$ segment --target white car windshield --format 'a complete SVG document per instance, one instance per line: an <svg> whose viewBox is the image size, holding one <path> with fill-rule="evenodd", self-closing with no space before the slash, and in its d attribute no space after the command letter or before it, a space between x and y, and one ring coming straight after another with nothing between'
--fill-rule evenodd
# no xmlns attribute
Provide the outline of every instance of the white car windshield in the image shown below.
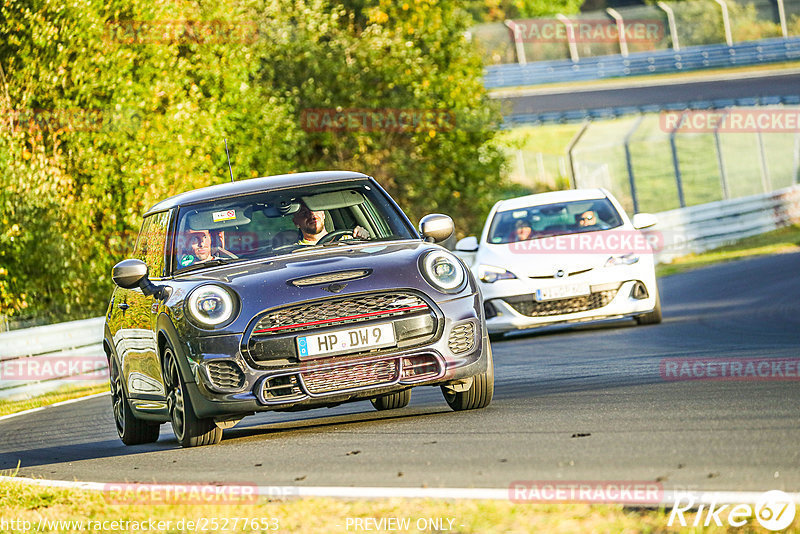
<svg viewBox="0 0 800 534"><path fill-rule="evenodd" d="M493 218L488 237L488 242L494 244L502 244L528 240L543 237L611 229L623 225L622 218L609 200L605 198L547 204L497 212Z"/></svg>

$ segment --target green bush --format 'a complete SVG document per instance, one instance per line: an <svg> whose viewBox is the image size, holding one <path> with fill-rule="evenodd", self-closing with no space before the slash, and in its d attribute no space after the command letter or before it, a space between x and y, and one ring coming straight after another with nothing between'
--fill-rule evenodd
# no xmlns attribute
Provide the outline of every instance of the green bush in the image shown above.
<svg viewBox="0 0 800 534"><path fill-rule="evenodd" d="M237 180L286 172L335 168L366 171L384 184L413 218L435 210L452 214L461 235L478 229L501 180L502 156L492 142L499 115L482 89L482 63L463 35L471 20L454 1L425 0L399 5L388 2L352 2L336 7L322 0L231 0L215 3L126 0L76 0L64 6L39 0L6 0L0 7L0 88L0 183L0 316L35 317L40 323L101 315L111 290L110 267L128 254L140 225L142 212L160 199L179 192L229 180L223 142L227 137ZM393 130L314 131L303 126L304 111L316 108L431 110L453 119L446 127Z"/></svg>

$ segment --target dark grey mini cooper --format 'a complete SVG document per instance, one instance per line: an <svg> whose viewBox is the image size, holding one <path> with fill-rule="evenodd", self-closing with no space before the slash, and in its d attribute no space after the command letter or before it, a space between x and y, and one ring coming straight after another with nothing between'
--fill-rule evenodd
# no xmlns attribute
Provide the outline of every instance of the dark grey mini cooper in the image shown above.
<svg viewBox="0 0 800 534"><path fill-rule="evenodd" d="M107 313L103 346L109 358L114 414L119 437L128 445L157 441L161 424L169 421L180 444L187 447L219 443L223 429L256 412L270 410L302 410L367 399L380 411L408 405L412 386L439 385L449 406L456 411L487 407L493 395L493 363L485 326L481 296L472 276L459 259L437 244L453 234L451 218L433 214L422 219L419 232L374 178L355 172L314 172L259 178L190 191L160 202L147 212L131 259L123 260L112 269L115 288Z"/></svg>

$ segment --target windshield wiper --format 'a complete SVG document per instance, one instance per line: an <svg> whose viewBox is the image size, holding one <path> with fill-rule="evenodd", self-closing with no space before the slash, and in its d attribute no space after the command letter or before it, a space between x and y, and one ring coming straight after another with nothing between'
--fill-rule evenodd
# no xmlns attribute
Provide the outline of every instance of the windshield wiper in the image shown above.
<svg viewBox="0 0 800 534"><path fill-rule="evenodd" d="M368 238L355 238L343 239L321 244L307 245L298 245L296 249L291 250L291 253L313 250L321 248L346 245L374 241L376 239Z"/></svg>
<svg viewBox="0 0 800 534"><path fill-rule="evenodd" d="M182 269L175 274L181 274L203 268L216 266L239 261L242 261L246 258L216 258L205 261L193 264Z"/></svg>
<svg viewBox="0 0 800 534"><path fill-rule="evenodd" d="M371 241L373 240L369 238L363 238L353 237L348 239L342 239L322 244L323 247L338 245L343 245L355 243L361 243Z"/></svg>

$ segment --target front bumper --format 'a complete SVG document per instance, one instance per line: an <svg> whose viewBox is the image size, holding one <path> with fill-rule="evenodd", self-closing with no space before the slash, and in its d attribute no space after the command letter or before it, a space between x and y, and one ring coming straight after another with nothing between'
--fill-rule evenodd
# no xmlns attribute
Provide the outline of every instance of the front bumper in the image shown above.
<svg viewBox="0 0 800 534"><path fill-rule="evenodd" d="M653 311L656 305L658 292L654 268L645 265L641 267L622 266L593 270L601 271L554 280L504 280L490 284L481 284L486 304L486 321L488 332L493 334L562 323L577 323L616 318L634 317ZM568 298L539 302L534 297L537 289L544 289L572 283L581 283L589 286L591 293L588 297Z"/></svg>
<svg viewBox="0 0 800 534"><path fill-rule="evenodd" d="M224 417L270 410L300 410L371 398L421 385L438 385L454 382L483 373L487 368L488 339L482 315L482 300L478 292L468 296L436 303L437 326L434 338L425 344L404 348L382 349L359 355L337 356L300 361L290 356L274 360L274 366L248 357L242 334L204 338L203 343L191 346L188 357L192 375L187 382L187 389L198 417ZM465 342L464 329L471 331L469 340ZM223 366L229 372L219 372Z"/></svg>

